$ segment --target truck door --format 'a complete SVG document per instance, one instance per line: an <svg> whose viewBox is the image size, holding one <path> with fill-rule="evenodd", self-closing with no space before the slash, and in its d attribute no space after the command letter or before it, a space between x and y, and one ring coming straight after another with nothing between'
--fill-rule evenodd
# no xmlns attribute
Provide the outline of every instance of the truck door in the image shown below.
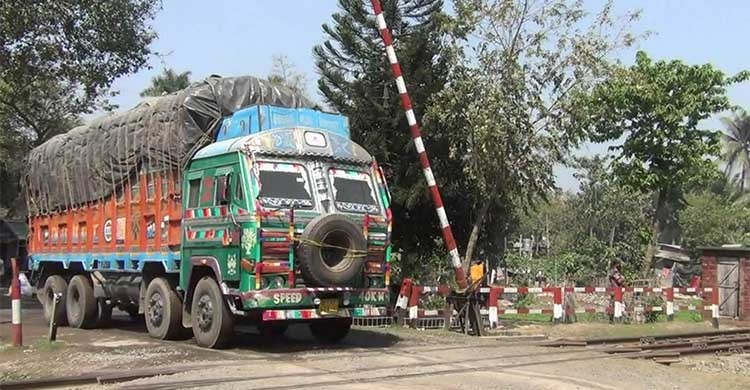
<svg viewBox="0 0 750 390"><path fill-rule="evenodd" d="M239 281L240 244L236 215L237 205L242 204L243 191L237 188L241 183L238 165L230 165L191 173L187 177L187 190L188 198L186 204L183 251L185 260L192 266L205 265L213 268L215 273L219 271L217 277L220 281ZM183 278L189 277L183 273Z"/></svg>

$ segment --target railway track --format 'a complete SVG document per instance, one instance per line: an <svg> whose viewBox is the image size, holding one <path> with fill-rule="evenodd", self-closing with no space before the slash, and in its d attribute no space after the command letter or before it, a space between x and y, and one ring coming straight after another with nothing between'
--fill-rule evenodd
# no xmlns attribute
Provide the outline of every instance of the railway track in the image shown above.
<svg viewBox="0 0 750 390"><path fill-rule="evenodd" d="M743 353L750 348L750 329L733 329L721 331L673 334L645 337L596 338L588 339L563 339L538 344L550 347L581 347L590 348L595 345L598 351L610 354L629 354L629 358L654 359L662 363L671 363L678 362L680 357L684 355L714 353Z"/></svg>

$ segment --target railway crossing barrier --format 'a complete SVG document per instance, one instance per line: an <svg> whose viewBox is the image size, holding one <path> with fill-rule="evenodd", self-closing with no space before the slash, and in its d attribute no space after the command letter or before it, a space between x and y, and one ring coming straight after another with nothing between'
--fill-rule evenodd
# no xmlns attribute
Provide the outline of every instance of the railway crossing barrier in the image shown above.
<svg viewBox="0 0 750 390"><path fill-rule="evenodd" d="M613 322L623 322L628 313L642 313L659 312L665 314L667 321L672 321L676 312L683 311L701 312L705 318L710 318L714 328L719 328L718 289L709 287L668 288L650 287L551 287L515 287L491 286L478 289L479 298L483 305L481 312L485 318L485 325L490 328L497 328L501 315L516 315L545 314L550 316L553 323L561 323L565 315L584 313L608 313ZM417 328L448 328L456 324L455 311L447 309L442 310L423 309L422 302L434 296L447 297L451 291L449 286L420 286L408 279L402 284L396 308L408 312L408 325ZM565 294L596 294L609 295L606 307L586 305L573 307L568 313L563 304ZM506 306L514 296L531 295L540 297L541 307ZM659 305L626 304L626 293L642 297L658 294L663 303ZM692 301L701 298L701 305ZM675 299L675 294L681 294L680 299ZM503 300L506 305L500 305Z"/></svg>

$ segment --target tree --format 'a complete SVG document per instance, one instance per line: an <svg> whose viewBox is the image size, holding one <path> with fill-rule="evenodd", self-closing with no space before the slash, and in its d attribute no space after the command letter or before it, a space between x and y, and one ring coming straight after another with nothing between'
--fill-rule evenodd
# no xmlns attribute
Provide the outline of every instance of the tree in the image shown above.
<svg viewBox="0 0 750 390"><path fill-rule="evenodd" d="M77 0L55 1L50 0L32 1L7 0L0 2L0 145L0 155L8 156L9 162L23 161L29 148L40 144L77 124L81 115L92 112L95 108L110 109L106 99L112 93L107 89L117 77L134 72L144 67L151 52L149 46L156 36L149 25L161 3L157 0L123 0L104 2L96 2ZM19 163L0 166L0 175L8 185L3 188L4 194L8 187L17 187ZM3 195L2 202L14 202Z"/></svg>
<svg viewBox="0 0 750 390"><path fill-rule="evenodd" d="M528 236L545 236L548 244L547 250L539 256L537 267L553 278L580 283L588 282L595 276L601 276L606 274L612 261L618 260L628 274L634 274L641 269L644 250L648 242L649 232L648 217L651 213L649 196L638 193L620 184L611 171L608 159L595 156L591 158L577 158L574 164L577 170L574 175L580 182L579 192L573 193L555 192L547 196L548 202L540 202L521 221L518 232Z"/></svg>
<svg viewBox="0 0 750 390"><path fill-rule="evenodd" d="M733 118L721 118L726 128L724 133L722 133L721 138L724 150L723 156L726 167L725 171L728 176L736 177L739 185L740 193L744 192L750 175L750 116L745 110L739 110L734 113Z"/></svg>
<svg viewBox="0 0 750 390"><path fill-rule="evenodd" d="M301 95L309 99L307 87L308 82L306 76L298 71L295 65L290 61L286 55L274 55L272 58L273 64L272 69L268 77L268 79L271 83L289 88L296 93Z"/></svg>
<svg viewBox="0 0 750 390"><path fill-rule="evenodd" d="M190 85L190 76L191 72L187 71L179 73L175 72L172 68L164 68L161 74L154 76L151 80L151 85L140 93L140 96L159 96L179 91L186 88Z"/></svg>
<svg viewBox="0 0 750 390"><path fill-rule="evenodd" d="M454 55L451 59L449 83L436 95L424 122L442 130L439 136L444 138L462 168L457 178L474 210L464 264L466 268L481 237L483 244L491 241L495 232L484 232L486 223L506 213L504 205L517 204L527 207L546 195L554 185L553 165L561 162L582 139L584 134L570 124L571 112L580 109L569 102L571 90L587 90L596 80L609 74L611 67L607 58L618 49L630 45L637 38L626 32L629 23L639 16L632 12L620 19L611 14L612 3L608 2L595 14L589 15L582 2L562 0L455 0L456 16L451 25Z"/></svg>
<svg viewBox="0 0 750 390"><path fill-rule="evenodd" d="M659 212L664 209L668 199L678 194L691 182L706 179L716 171L713 159L719 152L719 130L700 128L699 123L713 114L732 108L725 91L728 86L746 79L749 73L743 72L734 76L727 76L709 64L701 65L690 65L677 61L653 61L642 51L636 54L636 63L631 67L622 69L587 93L578 93L577 104L585 109L579 111L578 123L589 131L593 139L600 142L624 139L622 143L611 148L619 152L614 162L614 173L625 185L641 193L654 193L656 198L651 245L645 259L645 265L650 266L655 246L661 231Z"/></svg>
<svg viewBox="0 0 750 390"><path fill-rule="evenodd" d="M366 0L339 0L339 11L333 14L333 23L322 25L327 40L313 49L319 75L318 88L326 103L332 108L349 117L352 139L366 147L376 158L385 171L393 196L392 209L394 221L394 246L401 254L401 267L405 275L417 274L419 269L433 269L433 260L443 263L447 260L434 255L440 246L438 222L415 155L388 61L372 13L371 3ZM444 49L443 42L445 35L441 29L445 20L442 0L386 0L381 2L389 25L393 32L396 49L414 105L414 110L420 121L429 97L445 87L447 71L445 61L448 54ZM447 156L447 145L436 143L434 135L442 129L424 126L424 141L430 154L440 185L449 184L450 167L455 165L440 162ZM464 194L444 185L442 189L447 211L451 216L463 214L466 206L456 197ZM460 223L456 230L460 234Z"/></svg>
<svg viewBox="0 0 750 390"><path fill-rule="evenodd" d="M741 244L750 242L750 212L747 208L734 205L727 197L708 192L694 192L686 195L686 207L680 211L679 218L682 229L683 240L688 248L695 249L700 246L718 246L726 244Z"/></svg>

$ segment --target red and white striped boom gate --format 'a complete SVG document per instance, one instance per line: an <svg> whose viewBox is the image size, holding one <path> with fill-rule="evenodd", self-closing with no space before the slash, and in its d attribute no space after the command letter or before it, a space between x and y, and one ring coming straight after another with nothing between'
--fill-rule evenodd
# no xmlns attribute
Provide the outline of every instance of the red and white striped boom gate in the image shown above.
<svg viewBox="0 0 750 390"><path fill-rule="evenodd" d="M462 267L461 257L457 248L450 224L445 211L439 189L436 183L424 145L421 135L421 129L417 121L396 54L393 45L392 35L387 26L379 0L371 0L379 31L384 44L386 54L391 65L392 71L412 137L418 155L425 179L429 188L439 221L445 246L450 256L455 275L455 279L460 289L465 289L467 284L465 273Z"/></svg>

